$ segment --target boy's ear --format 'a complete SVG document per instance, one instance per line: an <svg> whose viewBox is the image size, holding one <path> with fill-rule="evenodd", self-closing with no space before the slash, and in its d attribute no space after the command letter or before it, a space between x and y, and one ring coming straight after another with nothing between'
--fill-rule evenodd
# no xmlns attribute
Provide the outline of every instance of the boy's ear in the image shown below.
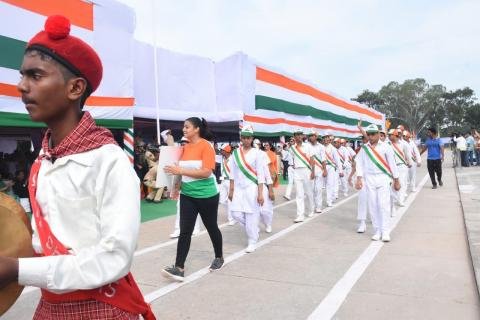
<svg viewBox="0 0 480 320"><path fill-rule="evenodd" d="M67 90L68 90L67 94L69 99L73 101L80 100L87 89L87 83L85 79L80 77L74 77L70 79L69 78L67 85Z"/></svg>

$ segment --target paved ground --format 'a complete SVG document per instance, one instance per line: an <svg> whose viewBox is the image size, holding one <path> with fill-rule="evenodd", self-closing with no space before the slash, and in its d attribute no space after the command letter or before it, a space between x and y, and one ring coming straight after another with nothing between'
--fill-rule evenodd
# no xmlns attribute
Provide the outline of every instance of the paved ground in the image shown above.
<svg viewBox="0 0 480 320"><path fill-rule="evenodd" d="M468 247L461 204L453 169L445 168L444 187L432 191L429 180L417 193L409 196L407 207L398 211L391 243L371 242L370 233L356 234L356 195L339 200L335 207L301 224L293 224L296 204L279 199L276 204L273 234L261 233L260 246L255 253L245 254L246 239L240 226L222 226L225 256L228 263L220 272L210 273L206 269L213 256L210 241L205 233L194 238L186 266L187 278L183 285L170 282L160 275L161 267L174 263L176 243L167 238L173 227L174 217L167 217L142 224L141 237L132 270L146 297L150 301L159 319L394 319L480 319L480 304ZM30 319L38 299L38 290L27 289L17 303L2 319ZM418 182L423 182L426 171L423 166L418 173ZM226 223L225 215L222 211L219 223Z"/></svg>

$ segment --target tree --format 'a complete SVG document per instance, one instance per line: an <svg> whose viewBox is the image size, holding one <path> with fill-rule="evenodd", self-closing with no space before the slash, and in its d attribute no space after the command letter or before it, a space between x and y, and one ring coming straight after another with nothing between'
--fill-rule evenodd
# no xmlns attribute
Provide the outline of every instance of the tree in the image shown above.
<svg viewBox="0 0 480 320"><path fill-rule="evenodd" d="M443 85L430 85L422 78L405 80L402 84L393 81L384 86L377 92L366 90L353 99L385 114L386 118L391 120L392 127L396 127L399 123L405 125L410 131L414 131L418 134L427 127L435 127L439 130L460 131L467 131L469 126L479 128L480 126L480 104L476 103L476 99L474 91L468 87L451 91L447 91Z"/></svg>

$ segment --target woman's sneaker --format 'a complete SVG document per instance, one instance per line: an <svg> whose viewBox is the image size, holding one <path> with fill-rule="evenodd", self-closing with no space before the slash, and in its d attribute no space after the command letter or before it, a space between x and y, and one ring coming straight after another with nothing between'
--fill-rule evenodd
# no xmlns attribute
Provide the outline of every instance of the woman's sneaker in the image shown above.
<svg viewBox="0 0 480 320"><path fill-rule="evenodd" d="M209 269L211 272L216 271L222 268L222 267L224 263L224 259L222 258L215 258L212 263Z"/></svg>
<svg viewBox="0 0 480 320"><path fill-rule="evenodd" d="M176 281L183 282L184 280L184 271L180 270L181 269L173 265L169 267L166 267L162 270L162 274L164 277L172 279Z"/></svg>

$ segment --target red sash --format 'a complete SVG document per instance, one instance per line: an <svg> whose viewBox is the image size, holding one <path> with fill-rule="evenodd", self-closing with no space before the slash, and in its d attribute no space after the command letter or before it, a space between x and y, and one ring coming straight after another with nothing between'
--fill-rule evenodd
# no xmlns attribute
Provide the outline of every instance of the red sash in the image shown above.
<svg viewBox="0 0 480 320"><path fill-rule="evenodd" d="M47 302L54 303L89 300L97 300L111 305L128 312L135 314L141 314L145 320L155 320L156 318L151 309L149 304L146 303L131 273L128 273L126 276L114 282L95 289L85 290L79 290L64 294L55 294L46 290L42 289L42 296ZM58 255L66 255L70 254L65 246L55 237L43 215L40 207L36 199L36 195L38 175L41 165L41 158L39 157L32 166L28 185L31 206L41 245L45 256Z"/></svg>

